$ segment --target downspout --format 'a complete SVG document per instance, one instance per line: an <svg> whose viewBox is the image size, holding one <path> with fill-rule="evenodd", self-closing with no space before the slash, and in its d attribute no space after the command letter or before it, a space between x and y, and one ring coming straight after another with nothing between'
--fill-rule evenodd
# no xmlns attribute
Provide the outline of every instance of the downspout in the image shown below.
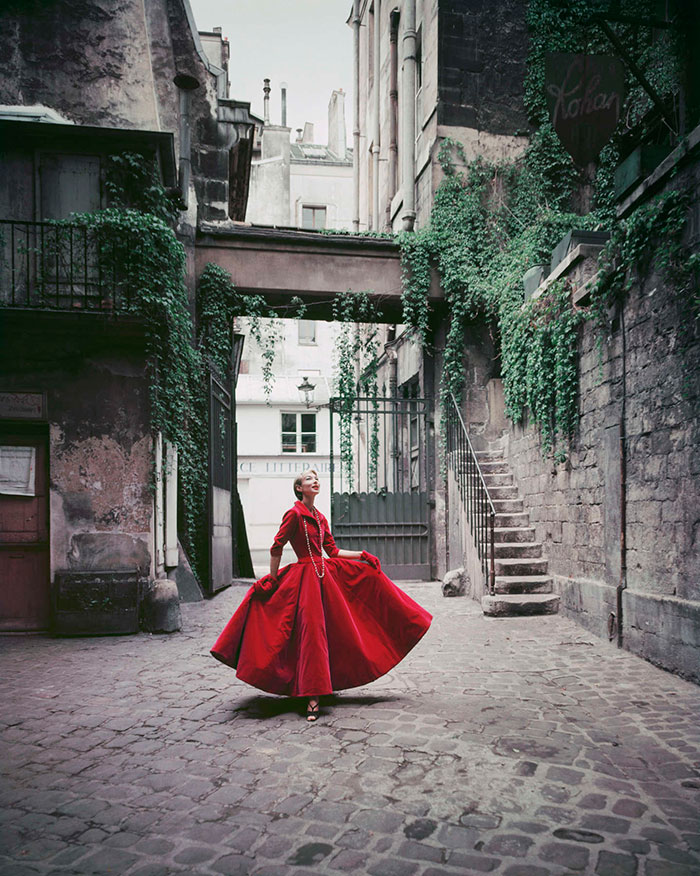
<svg viewBox="0 0 700 876"><path fill-rule="evenodd" d="M627 586L626 547L626 338L624 312L624 301L620 306L621 358L621 399L619 433L620 485L620 577L616 593L617 629L617 647L623 647L623 592Z"/></svg>
<svg viewBox="0 0 700 876"><path fill-rule="evenodd" d="M373 60L374 82L372 156L373 168L373 207L372 226L375 231L380 230L379 213L380 202L379 191L380 126L380 72L381 68L380 47L381 19L381 0L374 0L374 55Z"/></svg>
<svg viewBox="0 0 700 876"><path fill-rule="evenodd" d="M166 442L165 496L165 553L164 564L167 570L178 566L179 561L178 552L177 527L177 504L178 460L177 448L171 442Z"/></svg>
<svg viewBox="0 0 700 876"><path fill-rule="evenodd" d="M352 222L354 231L360 231L360 173L359 169L360 151L360 22L360 0L354 0L352 21L353 31L353 85L354 89L353 106L353 218Z"/></svg>
<svg viewBox="0 0 700 876"><path fill-rule="evenodd" d="M156 578L165 578L163 546L164 542L164 506L163 483L163 442L162 433L158 432L155 439L154 458L155 502L155 564Z"/></svg>
<svg viewBox="0 0 700 876"><path fill-rule="evenodd" d="M387 230L391 230L391 204L397 189L397 168L398 154L397 131L398 74L397 46L399 13L396 9L391 12L390 19L390 136L388 166L388 191L385 223Z"/></svg>
<svg viewBox="0 0 700 876"><path fill-rule="evenodd" d="M179 91L179 164L178 187L182 209L187 209L191 175L191 141L190 118L190 92L199 87L199 83L196 78L188 74L179 74L174 77L174 82Z"/></svg>
<svg viewBox="0 0 700 876"><path fill-rule="evenodd" d="M403 204L402 218L404 231L413 231L415 223L415 119L416 75L416 0L406 0L404 8L404 30L402 44L403 135L402 150Z"/></svg>

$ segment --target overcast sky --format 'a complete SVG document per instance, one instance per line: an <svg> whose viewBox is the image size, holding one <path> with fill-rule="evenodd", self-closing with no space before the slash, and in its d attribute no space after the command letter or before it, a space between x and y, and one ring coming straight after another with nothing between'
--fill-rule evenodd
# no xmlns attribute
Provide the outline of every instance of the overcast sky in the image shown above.
<svg viewBox="0 0 700 876"><path fill-rule="evenodd" d="M352 125L352 30L346 23L352 4L351 0L190 0L198 29L209 31L220 25L231 46L230 68L231 97L251 102L251 112L263 117L263 78L271 78L271 122L281 123L280 82L287 82L287 124L294 130L309 121L314 123L315 142L327 143L327 107L332 90L342 88L345 92L346 131L350 142Z"/></svg>

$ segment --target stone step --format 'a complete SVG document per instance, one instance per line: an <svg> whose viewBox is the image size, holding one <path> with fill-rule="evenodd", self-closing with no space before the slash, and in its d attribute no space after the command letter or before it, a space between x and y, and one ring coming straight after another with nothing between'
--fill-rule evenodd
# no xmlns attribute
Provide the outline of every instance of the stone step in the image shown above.
<svg viewBox="0 0 700 876"><path fill-rule="evenodd" d="M518 490L517 485L512 485L497 486L491 485L488 486L488 490L492 500L501 499L518 499Z"/></svg>
<svg viewBox="0 0 700 876"><path fill-rule="evenodd" d="M496 512L499 513L521 513L523 510L523 500L518 498L506 499L497 499L492 497L493 504Z"/></svg>
<svg viewBox="0 0 700 876"><path fill-rule="evenodd" d="M534 527L494 527L494 539L496 544L510 542L534 542L535 538L535 531Z"/></svg>
<svg viewBox="0 0 700 876"><path fill-rule="evenodd" d="M483 611L486 616L512 616L554 614L558 612L559 606L559 595L553 594L524 593L526 594L500 594L483 596L481 601Z"/></svg>
<svg viewBox="0 0 700 876"><path fill-rule="evenodd" d="M514 513L496 513L494 522L495 528L512 528L529 527L529 512L516 512Z"/></svg>
<svg viewBox="0 0 700 876"><path fill-rule="evenodd" d="M490 493L492 487L507 486L513 484L513 475L508 472L502 472L492 473L484 472L483 475L484 481Z"/></svg>
<svg viewBox="0 0 700 876"><path fill-rule="evenodd" d="M504 460L505 458L502 450L476 450L475 454L478 460Z"/></svg>
<svg viewBox="0 0 700 876"><path fill-rule="evenodd" d="M544 575L548 571L546 558L495 558L495 572L496 576L515 576Z"/></svg>
<svg viewBox="0 0 700 876"><path fill-rule="evenodd" d="M479 466L483 474L510 473L508 465L505 460L478 460Z"/></svg>
<svg viewBox="0 0 700 876"><path fill-rule="evenodd" d="M497 594L538 593L552 593L552 581L551 577L546 575L500 576L495 576L495 589Z"/></svg>
<svg viewBox="0 0 700 876"><path fill-rule="evenodd" d="M542 544L538 542L530 541L526 542L496 542L494 545L494 552L495 558L508 558L533 559L542 557Z"/></svg>

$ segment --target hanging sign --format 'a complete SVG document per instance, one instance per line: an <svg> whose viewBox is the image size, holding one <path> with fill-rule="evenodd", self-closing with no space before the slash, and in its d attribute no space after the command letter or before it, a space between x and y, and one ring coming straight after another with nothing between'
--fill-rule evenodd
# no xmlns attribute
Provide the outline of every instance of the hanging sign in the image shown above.
<svg viewBox="0 0 700 876"><path fill-rule="evenodd" d="M560 53L549 53L545 59L545 79L546 97L552 124L564 147L577 165L584 166L597 157L614 132L620 117L625 95L625 74L623 62L615 56Z"/></svg>

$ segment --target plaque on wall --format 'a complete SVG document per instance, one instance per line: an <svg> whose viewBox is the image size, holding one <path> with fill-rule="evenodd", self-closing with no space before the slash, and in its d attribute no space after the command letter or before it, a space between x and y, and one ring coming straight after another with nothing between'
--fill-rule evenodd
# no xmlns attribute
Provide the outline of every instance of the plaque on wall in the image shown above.
<svg viewBox="0 0 700 876"><path fill-rule="evenodd" d="M46 420L47 416L46 409L46 393L40 392L0 391L0 419L27 420Z"/></svg>

